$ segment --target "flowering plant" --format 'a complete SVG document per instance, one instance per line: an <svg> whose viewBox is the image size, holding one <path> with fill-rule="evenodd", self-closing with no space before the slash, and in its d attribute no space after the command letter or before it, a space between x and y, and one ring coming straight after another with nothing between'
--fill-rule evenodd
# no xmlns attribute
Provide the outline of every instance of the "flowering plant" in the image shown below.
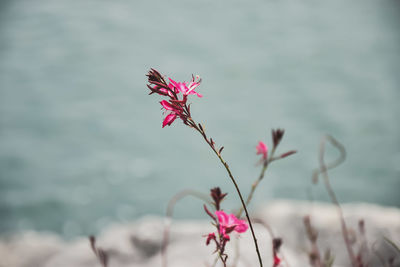
<svg viewBox="0 0 400 267"><path fill-rule="evenodd" d="M247 207L249 205L256 188L263 177L269 163L277 159L283 158L295 153L296 151L292 150L283 154L278 157L274 157L274 153L285 132L280 129L272 131L273 143L273 148L270 156L268 158L268 148L266 144L260 141L256 148L258 154L262 155L261 162L263 167L259 178L254 182L246 201L244 199L229 166L223 158L221 154L224 147L217 148L213 139L208 137L201 123L196 123L192 117L188 100L188 95L196 95L201 98L203 96L195 91L201 82L200 76L192 76L191 82L177 82L171 78L165 79L156 69L152 69L147 73L148 81L147 87L150 89L150 94L157 94L165 98L160 103L164 111L165 118L162 123L162 127L169 126L178 118L186 125L196 130L200 134L216 155L225 168L230 179L234 185L242 205L236 215L226 213L220 209L220 203L226 195L221 193L220 188L215 188L211 190L211 194L215 211L214 213L209 210L205 204L204 207L205 211L212 219L217 231L208 234L206 242L207 246L212 241L216 244L216 251L225 267L228 256L225 253L225 247L230 238L231 232L244 233L249 227L253 240L260 267L264 266L263 264L257 241ZM274 266L278 266L280 261L276 254L278 249L274 249ZM240 219L244 210L246 220ZM166 265L166 259L163 264Z"/></svg>
<svg viewBox="0 0 400 267"><path fill-rule="evenodd" d="M189 82L177 82L171 78L164 78L156 69L151 69L147 75L150 94L157 94L164 98L159 102L164 110L164 118L161 127L170 126L178 119L191 128L198 132L221 162L235 188L241 204L239 208L230 213L225 211L222 207L222 202L227 195L218 186L210 190L210 197L194 190L184 190L178 193L168 202L167 215L161 249L163 267L167 267L167 249L169 237L169 228L175 203L187 195L191 195L204 200L204 211L211 218L211 222L215 229L204 235L206 246L215 246L214 254L216 254L212 267L220 262L224 267L228 266L228 255L232 252L226 248L231 244L232 237L236 238L235 256L232 263L229 259L229 266L237 266L239 253L238 245L239 237L250 229L259 266L263 267L263 262L253 226L256 223L264 226L270 235L272 252L270 262L272 267L283 267L289 265L280 249L283 243L282 238L275 236L271 227L264 221L256 217L251 218L247 209L251 202L256 189L264 177L268 166L273 162L287 157L295 153L294 149L281 154L275 155L278 147L284 135L284 129L272 129L272 142L270 147L262 141L257 142L255 153L260 156L258 165L262 166L259 176L253 183L245 199L232 173L229 166L222 156L223 146L217 147L213 139L208 137L202 124L196 123L191 114L190 105L188 101L190 95L203 96L196 91L201 83L200 76L193 76ZM319 152L319 167L313 171L312 181L315 185L322 179L329 196L336 209L338 214L342 236L349 260L347 265L354 267L362 267L371 266L371 251L375 250L373 245L369 247L367 241L364 219L358 220L360 243L357 250L355 246L355 234L347 225L340 205L335 193L329 181L328 170L336 167L342 163L346 156L344 146L331 136L327 135L322 139ZM310 244L310 249L307 251L310 265L314 267L332 267L335 257L331 254L329 246L322 255L318 243L318 232L311 222L311 216L305 216L303 220L306 235ZM92 251L103 267L108 267L111 252L98 246L95 237L93 236L89 238ZM336 160L326 163L324 158L326 142L330 142L341 154ZM384 258L376 253L383 266L397 266L394 257ZM399 246L385 236L384 240L400 254Z"/></svg>

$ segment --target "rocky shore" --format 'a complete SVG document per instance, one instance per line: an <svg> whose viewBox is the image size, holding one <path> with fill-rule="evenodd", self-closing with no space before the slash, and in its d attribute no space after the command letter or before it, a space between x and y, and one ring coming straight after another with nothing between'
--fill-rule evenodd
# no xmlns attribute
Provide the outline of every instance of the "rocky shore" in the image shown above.
<svg viewBox="0 0 400 267"><path fill-rule="evenodd" d="M265 205L254 213L254 217L267 224L275 236L283 239L281 254L284 258L282 266L300 267L309 266L308 252L312 249L306 233L303 222L304 216L309 215L312 225L318 232L317 244L322 255L328 248L334 257L334 266L350 266L345 245L340 229L340 223L336 207L328 204L280 200ZM101 266L92 251L87 237L78 238L71 241L66 241L54 234L33 232L23 232L7 238L0 238L0 267L93 267ZM111 226L97 236L96 244L109 254L109 267L146 267L161 266L161 244L164 229L165 219L161 217L148 216L128 224ZM384 238L390 239L396 244L400 244L400 209L391 207L384 207L371 204L360 203L343 205L343 213L350 232L355 252L359 249L362 239L358 227L359 221L363 219L365 226L365 238L367 247L365 260L369 262L369 266L384 266L381 260L393 259L393 266L400 266L400 255ZM168 247L168 267L183 267L210 266L214 259L213 246L206 247L204 235L214 230L213 226L207 221L173 221L171 225L170 238L170 243ZM240 255L237 266L259 266L249 231L240 237L238 245ZM272 266L271 245L271 237L265 225L257 223L255 229L265 266ZM235 262L236 238L232 238L229 248L229 263Z"/></svg>

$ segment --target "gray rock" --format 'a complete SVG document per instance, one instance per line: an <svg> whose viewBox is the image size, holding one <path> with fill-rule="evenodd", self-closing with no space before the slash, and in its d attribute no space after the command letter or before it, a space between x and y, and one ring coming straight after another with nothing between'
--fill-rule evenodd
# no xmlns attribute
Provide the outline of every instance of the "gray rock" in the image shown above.
<svg viewBox="0 0 400 267"><path fill-rule="evenodd" d="M281 200L272 202L259 208L253 216L268 224L275 235L283 239L281 254L285 260L281 266L309 266L308 253L310 246L302 220L305 215L310 215L312 225L318 232L317 244L322 253L328 247L335 258L335 266L349 266L349 261L341 233L339 217L335 207L328 204ZM87 237L78 238L72 241L65 241L55 234L47 233L23 232L10 237L0 239L0 267L97 267L101 266L90 247ZM109 256L109 267L161 266L161 246L164 228L164 218L158 217L145 217L137 221L129 224L115 225L107 229L97 237L96 245L104 250ZM369 204L343 204L343 211L348 227L352 229L355 239L354 248L356 252L361 242L357 227L360 219L365 220L366 237L369 247L369 259L370 266L381 266L377 253L383 258L388 259L396 255L396 251L385 241L384 237L390 238L395 244L400 244L400 210L396 208L385 207ZM214 247L205 245L205 235L216 230L208 221L175 221L171 224L170 243L168 247L168 266L172 267L203 266L210 266L215 258ZM249 231L237 238L233 237L227 249L230 264L235 260L236 245L238 243L240 256L237 267L246 266L259 266L251 236ZM254 224L255 230L265 266L272 266L271 238L266 228L260 224ZM395 265L400 266L399 260L400 256L397 254Z"/></svg>

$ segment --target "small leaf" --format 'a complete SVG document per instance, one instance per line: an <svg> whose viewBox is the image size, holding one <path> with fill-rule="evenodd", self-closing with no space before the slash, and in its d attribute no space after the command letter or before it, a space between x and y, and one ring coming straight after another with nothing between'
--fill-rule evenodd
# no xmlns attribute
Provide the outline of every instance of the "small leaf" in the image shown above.
<svg viewBox="0 0 400 267"><path fill-rule="evenodd" d="M284 158L294 154L298 152L296 150L292 150L290 151L289 151L285 153L283 153L280 157L280 158Z"/></svg>

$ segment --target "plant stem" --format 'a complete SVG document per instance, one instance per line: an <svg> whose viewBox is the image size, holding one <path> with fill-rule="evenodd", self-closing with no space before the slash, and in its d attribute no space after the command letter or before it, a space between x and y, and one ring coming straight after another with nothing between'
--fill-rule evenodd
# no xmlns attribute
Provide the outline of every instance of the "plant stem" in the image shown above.
<svg viewBox="0 0 400 267"><path fill-rule="evenodd" d="M273 157L273 156L275 152L275 146L272 150L270 157L269 157L270 159L266 159L263 164L263 167L257 180L253 183L249 194L246 201L246 203L247 207L250 203L253 197L255 191L262 179L264 178L265 174L270 162L273 160L271 159L276 160ZM236 217L240 217L242 215L243 211L243 207L241 207L238 212Z"/></svg>
<svg viewBox="0 0 400 267"><path fill-rule="evenodd" d="M400 252L400 247L390 239L387 237L385 236L383 237L385 241L389 243L399 254Z"/></svg>
<svg viewBox="0 0 400 267"><path fill-rule="evenodd" d="M340 218L342 233L352 266L356 267L360 266L355 255L350 242L348 230L346 225L341 207L334 191L330 184L329 178L327 170L329 169L325 163L324 159L325 149L325 141L328 140L333 145L338 148L341 154L340 158L332 165L335 167L339 164L344 161L346 153L344 147L336 140L331 136L327 135L322 139L320 147L319 161L320 165L320 173L322 173L324 180L325 186L327 190L332 202L337 208L338 213Z"/></svg>
<svg viewBox="0 0 400 267"><path fill-rule="evenodd" d="M165 225L163 234L163 238L161 247L162 263L162 267L167 267L167 249L169 241L169 239L170 227L174 209L176 203L182 199L187 196L192 196L196 198L200 199L207 203L212 203L209 199L208 195L205 195L197 191L189 189L187 189L179 192L172 197L169 202L167 208Z"/></svg>
<svg viewBox="0 0 400 267"><path fill-rule="evenodd" d="M202 135L204 139L217 156L222 164L225 168L232 182L233 183L238 194L247 218L251 232L259 262L260 267L263 267L263 265L256 238L254 231L246 205L246 204L243 198L240 190L236 182L235 178L234 178L228 165L224 160L221 155L216 149L212 140L213 139L208 139L204 130L202 126L199 123L199 126L194 122L192 118L189 118L188 121L190 121L190 125L194 128Z"/></svg>

